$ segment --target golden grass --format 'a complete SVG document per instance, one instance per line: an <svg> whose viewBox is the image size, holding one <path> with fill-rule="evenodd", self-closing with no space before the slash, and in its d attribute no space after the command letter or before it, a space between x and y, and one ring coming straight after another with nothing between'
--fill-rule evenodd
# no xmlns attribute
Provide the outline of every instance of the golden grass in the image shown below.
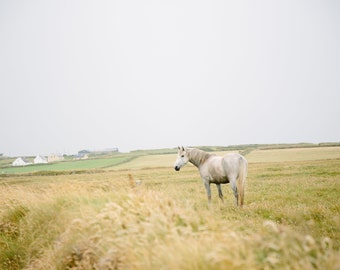
<svg viewBox="0 0 340 270"><path fill-rule="evenodd" d="M224 186L225 204L219 202L216 188L212 188L213 203L208 207L205 191L196 168L191 165L177 173L171 167L108 171L104 173L73 175L5 177L1 179L0 192L0 269L340 269L340 206L339 202L340 188L340 159L307 161L270 163L250 163L244 209L234 208L232 194L228 185ZM131 188L128 173L143 181L140 186ZM161 156L150 156L155 158L154 163L160 162Z"/></svg>
<svg viewBox="0 0 340 270"><path fill-rule="evenodd" d="M172 167L177 157L177 154L169 154L165 155L148 155L139 157L134 159L130 162L121 164L107 169L121 170L132 169L152 168L159 167Z"/></svg>
<svg viewBox="0 0 340 270"><path fill-rule="evenodd" d="M296 161L320 160L327 159L340 159L340 147L321 147L317 148L302 148L280 149L256 150L251 152L247 155L247 159L251 162L273 162Z"/></svg>

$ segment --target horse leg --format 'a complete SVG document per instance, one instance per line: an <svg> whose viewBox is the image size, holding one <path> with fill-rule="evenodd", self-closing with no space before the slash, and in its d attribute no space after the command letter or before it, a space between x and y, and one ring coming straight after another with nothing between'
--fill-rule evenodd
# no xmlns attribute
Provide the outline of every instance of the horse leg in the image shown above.
<svg viewBox="0 0 340 270"><path fill-rule="evenodd" d="M221 184L216 184L218 191L219 196L222 202L224 202L223 195L221 187Z"/></svg>
<svg viewBox="0 0 340 270"><path fill-rule="evenodd" d="M211 203L211 193L210 184L209 182L204 180L204 184L206 189L208 200L209 203Z"/></svg>
<svg viewBox="0 0 340 270"><path fill-rule="evenodd" d="M235 205L238 206L238 192L236 184L236 179L234 179L230 181L231 187L233 191L235 199Z"/></svg>

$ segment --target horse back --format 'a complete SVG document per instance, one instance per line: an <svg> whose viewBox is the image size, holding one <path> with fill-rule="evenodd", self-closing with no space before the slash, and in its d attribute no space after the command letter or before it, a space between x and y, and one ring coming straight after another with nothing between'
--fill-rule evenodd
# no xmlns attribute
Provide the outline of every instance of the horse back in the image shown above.
<svg viewBox="0 0 340 270"><path fill-rule="evenodd" d="M225 173L228 177L229 178L237 178L239 174L241 166L244 162L246 162L245 158L241 155L237 153L229 153L223 157L223 166Z"/></svg>

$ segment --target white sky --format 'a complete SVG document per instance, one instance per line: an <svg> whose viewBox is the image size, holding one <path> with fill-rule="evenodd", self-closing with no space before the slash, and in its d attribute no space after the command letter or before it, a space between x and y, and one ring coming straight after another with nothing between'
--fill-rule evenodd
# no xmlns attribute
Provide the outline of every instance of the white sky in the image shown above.
<svg viewBox="0 0 340 270"><path fill-rule="evenodd" d="M0 153L7 155L46 155L53 152L72 154L82 149L98 149L117 147L122 151L151 148L175 147L179 145L224 145L258 143L279 143L340 141L340 1L283 0L279 1L196 1L192 0L170 1L134 1L0 0Z"/></svg>

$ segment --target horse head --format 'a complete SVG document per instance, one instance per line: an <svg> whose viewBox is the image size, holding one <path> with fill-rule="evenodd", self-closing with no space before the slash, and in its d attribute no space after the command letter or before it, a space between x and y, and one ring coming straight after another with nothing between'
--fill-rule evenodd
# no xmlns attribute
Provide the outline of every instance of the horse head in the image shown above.
<svg viewBox="0 0 340 270"><path fill-rule="evenodd" d="M175 162L174 167L175 170L178 171L180 170L180 168L187 164L189 160L187 149L186 149L182 146L183 147L178 147L178 156Z"/></svg>

